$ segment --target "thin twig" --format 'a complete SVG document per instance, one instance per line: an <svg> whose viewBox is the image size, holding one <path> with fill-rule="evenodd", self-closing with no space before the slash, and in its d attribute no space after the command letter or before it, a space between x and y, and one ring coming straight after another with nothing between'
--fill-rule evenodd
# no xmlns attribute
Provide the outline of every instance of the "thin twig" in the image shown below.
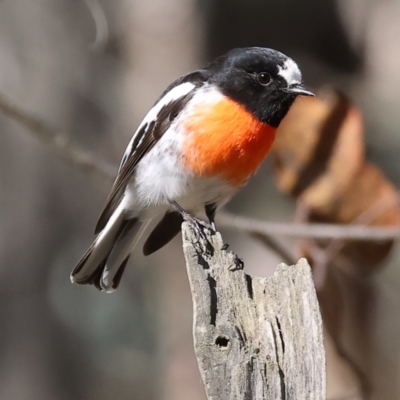
<svg viewBox="0 0 400 400"><path fill-rule="evenodd" d="M68 135L51 126L51 125L40 118L25 111L11 103L4 95L0 93L0 109L4 114L20 124L40 140L52 146L59 156L63 158L69 163L78 166L83 169L98 174L110 181L115 177L116 167L111 165L81 149L75 144L71 142Z"/></svg>
<svg viewBox="0 0 400 400"><path fill-rule="evenodd" d="M400 200L400 193L397 193L397 196L388 200L387 198L382 199L363 212L351 222L348 226L366 225L370 224L373 220L392 208L399 206ZM315 270L326 271L327 266L338 256L346 244L346 240L342 237L337 238L331 238L330 243L322 248L318 243L315 243L314 252L317 247L322 251L316 253L320 253L320 257L315 257L314 266ZM320 278L324 279L325 275Z"/></svg>
<svg viewBox="0 0 400 400"><path fill-rule="evenodd" d="M382 241L391 240L400 237L400 227L367 227L363 225L355 225L317 224L308 224L282 223L261 221L250 218L237 216L227 212L219 212L218 226L221 227L244 231L250 234L257 233L265 235L284 236L300 238L333 239L343 238L349 240L356 240L367 241L371 240Z"/></svg>
<svg viewBox="0 0 400 400"><path fill-rule="evenodd" d="M280 257L282 262L284 262L289 265L296 265L297 260L293 254L287 249L277 240L273 236L257 233L252 233L250 236L254 238L276 253Z"/></svg>

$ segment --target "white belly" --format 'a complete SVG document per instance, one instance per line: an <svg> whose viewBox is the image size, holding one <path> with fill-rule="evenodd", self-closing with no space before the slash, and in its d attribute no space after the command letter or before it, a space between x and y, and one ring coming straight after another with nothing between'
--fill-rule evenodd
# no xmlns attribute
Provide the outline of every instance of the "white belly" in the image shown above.
<svg viewBox="0 0 400 400"><path fill-rule="evenodd" d="M144 219L152 218L158 214L172 208L169 201L175 201L184 209L192 214L196 214L203 211L205 204L214 203L218 206L225 204L235 193L236 189L222 180L218 177L198 177L184 170L175 157L171 156L166 156L165 147L175 145L162 140L143 158L138 166L134 179L127 188L125 196L128 201L128 207L135 214Z"/></svg>
<svg viewBox="0 0 400 400"><path fill-rule="evenodd" d="M215 203L219 206L223 205L237 190L217 177L205 177L195 176L182 165L181 158L184 140L187 140L190 133L186 131L184 122L196 105L195 101L207 102L211 106L220 100L221 94L215 91L211 92L206 88L204 90L205 96L196 96L187 107L185 112L181 114L149 152L139 161L134 175L125 192L125 200L133 214L139 215L145 219L150 218L170 208L170 201L175 201L188 212L195 213L204 209L204 205L208 203Z"/></svg>

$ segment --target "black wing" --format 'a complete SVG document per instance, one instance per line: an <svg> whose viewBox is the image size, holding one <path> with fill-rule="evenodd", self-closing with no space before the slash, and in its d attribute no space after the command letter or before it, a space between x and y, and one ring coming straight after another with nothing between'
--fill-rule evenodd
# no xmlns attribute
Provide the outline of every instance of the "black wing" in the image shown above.
<svg viewBox="0 0 400 400"><path fill-rule="evenodd" d="M143 254L147 256L153 253L161 248L171 241L181 230L181 226L183 221L183 217L178 213L173 211L171 212L167 212L161 220L152 231L144 244L143 249Z"/></svg>
<svg viewBox="0 0 400 400"><path fill-rule="evenodd" d="M95 230L95 234L99 233L105 226L121 200L130 178L131 178L138 163L152 148L169 128L180 112L190 100L193 96L195 92L195 88L200 87L208 78L205 70L199 70L180 78L170 85L155 104L155 107L169 91L183 83L189 82L194 84L194 88L189 93L166 104L160 109L155 119L143 124L135 134L132 144L128 148L122 160L118 174L97 224Z"/></svg>

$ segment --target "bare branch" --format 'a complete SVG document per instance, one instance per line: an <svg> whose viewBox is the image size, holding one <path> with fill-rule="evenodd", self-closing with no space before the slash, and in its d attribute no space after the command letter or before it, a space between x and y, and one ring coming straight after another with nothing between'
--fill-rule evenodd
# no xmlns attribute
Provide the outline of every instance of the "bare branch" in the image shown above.
<svg viewBox="0 0 400 400"><path fill-rule="evenodd" d="M309 224L267 222L245 217L236 216L227 212L220 212L218 216L218 226L231 229L242 231L254 236L284 236L301 238L364 240L392 240L400 237L400 227L369 227L362 225ZM53 147L59 156L69 163L88 171L100 175L110 181L114 178L117 167L109 164L81 149L74 143L69 140L69 135L55 128L40 118L27 112L12 104L4 95L0 93L0 109L4 114L20 124L30 132L38 139Z"/></svg>
<svg viewBox="0 0 400 400"><path fill-rule="evenodd" d="M288 264L293 265L297 262L296 261L294 254L287 249L277 240L273 237L268 235L257 233L253 233L249 235L254 238L271 250L275 252L280 257L282 261Z"/></svg>
<svg viewBox="0 0 400 400"><path fill-rule="evenodd" d="M219 212L218 226L226 228L244 231L250 234L260 234L270 236L284 236L300 238L337 239L341 238L349 240L360 240L364 241L375 240L392 240L400 237L400 227L369 227L362 225L347 225L325 224L307 224L267 222L258 220L251 218L237 216L227 212Z"/></svg>
<svg viewBox="0 0 400 400"><path fill-rule="evenodd" d="M314 240L316 238L309 238L308 243L308 252L312 255L313 263L314 279L317 290L323 287L326 276L328 265L334 261L334 259L338 260L339 254L345 246L347 242L345 236L334 238L331 237L328 244L321 244ZM360 227L371 223L373 220L392 208L399 206L400 200L400 192L397 192L395 197L386 198L386 197L377 202L351 221L345 228L356 226ZM299 202L296 212L299 221L307 221L309 214L311 211L307 206ZM341 268L341 264L336 262L336 266ZM397 239L395 237L390 240Z"/></svg>
<svg viewBox="0 0 400 400"><path fill-rule="evenodd" d="M111 165L81 149L75 144L71 142L68 135L60 131L38 117L31 114L21 109L10 102L4 95L0 93L0 109L4 114L20 124L40 140L52 146L59 156L63 158L68 162L88 171L93 172L111 181L115 176L116 168Z"/></svg>

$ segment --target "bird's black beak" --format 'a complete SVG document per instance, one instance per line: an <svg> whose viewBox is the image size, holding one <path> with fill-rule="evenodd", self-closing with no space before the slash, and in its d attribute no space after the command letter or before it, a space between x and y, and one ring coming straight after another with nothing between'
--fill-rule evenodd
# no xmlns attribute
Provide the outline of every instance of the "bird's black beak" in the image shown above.
<svg viewBox="0 0 400 400"><path fill-rule="evenodd" d="M298 83L297 83L293 85L292 85L288 88L287 89L288 92L296 95L309 96L315 97L315 94L312 92L303 87L302 84Z"/></svg>

